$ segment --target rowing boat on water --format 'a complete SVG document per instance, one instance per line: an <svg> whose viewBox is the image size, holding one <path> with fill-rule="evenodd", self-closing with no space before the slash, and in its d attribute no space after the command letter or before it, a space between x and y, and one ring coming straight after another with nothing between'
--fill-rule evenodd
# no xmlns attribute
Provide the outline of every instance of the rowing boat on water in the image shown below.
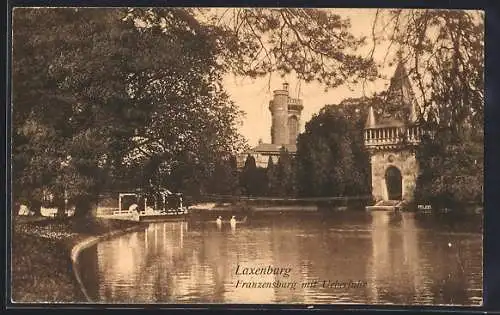
<svg viewBox="0 0 500 315"><path fill-rule="evenodd" d="M188 208L183 203L183 197L181 193L174 193L164 188L159 187L151 191L143 191L123 193L119 193L118 204L118 211L113 212L115 216L124 216L129 220L131 219L135 221L144 222L174 221L179 220L184 220L188 214Z"/></svg>

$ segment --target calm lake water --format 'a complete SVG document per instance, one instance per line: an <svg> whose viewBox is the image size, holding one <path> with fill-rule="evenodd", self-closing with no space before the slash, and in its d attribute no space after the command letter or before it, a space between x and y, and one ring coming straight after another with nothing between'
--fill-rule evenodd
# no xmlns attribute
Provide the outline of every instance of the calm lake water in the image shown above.
<svg viewBox="0 0 500 315"><path fill-rule="evenodd" d="M81 272L87 292L96 302L111 303L286 303L321 304L348 303L373 304L427 304L482 305L482 218L478 216L462 218L428 216L420 217L412 213L367 212L361 211L337 213L326 215L287 215L252 218L234 228L225 222L220 229L212 222L173 222L152 224L146 229L102 242L84 252L81 257ZM288 268L289 273L256 275L242 274L250 272L248 268Z"/></svg>

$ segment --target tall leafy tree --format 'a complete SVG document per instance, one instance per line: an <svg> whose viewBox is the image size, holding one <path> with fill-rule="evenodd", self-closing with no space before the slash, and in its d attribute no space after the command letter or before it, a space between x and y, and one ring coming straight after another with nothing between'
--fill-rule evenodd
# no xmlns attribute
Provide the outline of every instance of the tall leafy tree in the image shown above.
<svg viewBox="0 0 500 315"><path fill-rule="evenodd" d="M272 157L270 156L268 160L267 169L266 167L267 183L267 194L270 196L274 196L278 194L279 187L282 185L278 176L278 172L277 167L274 163Z"/></svg>
<svg viewBox="0 0 500 315"><path fill-rule="evenodd" d="M276 187L275 192L276 195L285 197L286 196L290 197L294 197L296 193L296 177L294 160L290 153L284 148L280 148L280 154L276 168L276 173L279 183Z"/></svg>
<svg viewBox="0 0 500 315"><path fill-rule="evenodd" d="M191 31L183 15L173 14L169 18L170 28L138 25L126 9L15 9L13 20L13 120L14 124L13 137L14 187L18 194L34 200L40 199L40 191L48 188L60 192L65 190L73 201L81 200L78 213L84 214L101 189L123 174L140 179L134 184L143 185L150 182L161 183L168 179L176 165L188 165L196 172L177 182L206 183L209 173L213 170L217 156L231 154L242 143L236 129L239 111L220 87L221 68L217 64L213 38L205 33Z"/></svg>
<svg viewBox="0 0 500 315"><path fill-rule="evenodd" d="M256 172L255 181L253 185L254 189L254 195L262 197L262 196L266 196L268 193L267 186L268 188L267 173L267 172L265 168L257 167Z"/></svg>
<svg viewBox="0 0 500 315"><path fill-rule="evenodd" d="M425 204L430 203L436 208L449 207L459 210L468 204L473 203L479 204L483 202L484 172L484 146L482 141L472 141L452 144L450 140L443 137L439 139L430 139L425 137L422 142L417 151L417 158L420 165L421 171L417 179L415 198L417 202Z"/></svg>
<svg viewBox="0 0 500 315"><path fill-rule="evenodd" d="M229 184L231 188L231 192L230 193L234 195L240 195L241 193L240 185L239 180L239 173L237 163L237 157L234 155L232 155L229 160L230 175L230 179Z"/></svg>
<svg viewBox="0 0 500 315"><path fill-rule="evenodd" d="M244 166L240 175L240 183L244 194L249 195L256 195L256 190L255 186L257 183L257 168L255 158L249 154L246 159Z"/></svg>
<svg viewBox="0 0 500 315"><path fill-rule="evenodd" d="M369 194L370 190L370 171L369 156L364 146L363 129L369 104L381 106L377 99L369 99L347 100L344 104L326 106L306 124L305 132L298 137L297 165L297 177L299 185L299 193L303 196L313 197L326 196L348 196Z"/></svg>
<svg viewBox="0 0 500 315"><path fill-rule="evenodd" d="M15 9L13 17L13 124L13 156L14 190L30 199L40 200L40 192L46 189L61 193L65 189L70 198L87 199L95 194L101 181L101 166L106 157L108 138L111 134L111 119L119 119L115 109L127 99L124 82L126 78L117 76L120 60L114 59L110 52L121 53L118 35L127 36L121 24L110 25L113 32L98 32L100 26L110 20L110 11L82 11L74 9ZM101 46L94 47L95 42L89 41L90 36ZM90 23L98 19L101 23ZM115 88L121 85L122 89Z"/></svg>
<svg viewBox="0 0 500 315"><path fill-rule="evenodd" d="M216 194L227 195L238 195L238 175L236 167L234 156L230 157L232 158L226 159L221 158L217 162L214 171L211 176L209 192Z"/></svg>

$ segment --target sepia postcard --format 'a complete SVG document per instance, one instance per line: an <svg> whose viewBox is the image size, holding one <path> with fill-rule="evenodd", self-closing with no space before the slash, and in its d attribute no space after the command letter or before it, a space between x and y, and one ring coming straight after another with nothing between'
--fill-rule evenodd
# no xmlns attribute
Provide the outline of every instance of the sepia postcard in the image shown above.
<svg viewBox="0 0 500 315"><path fill-rule="evenodd" d="M11 40L11 145L10 300L14 305L48 303L132 305L137 304L245 304L318 305L483 306L484 41L484 11L470 10L406 9L134 7L16 7L12 9Z"/></svg>

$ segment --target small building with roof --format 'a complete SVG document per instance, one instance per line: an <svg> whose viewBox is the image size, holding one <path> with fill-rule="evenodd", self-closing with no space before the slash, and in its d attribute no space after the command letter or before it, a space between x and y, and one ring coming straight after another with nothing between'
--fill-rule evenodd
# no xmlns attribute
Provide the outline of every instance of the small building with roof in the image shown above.
<svg viewBox="0 0 500 315"><path fill-rule="evenodd" d="M400 61L391 80L381 112L377 115L371 106L369 109L364 131L364 143L370 154L372 186L372 195L376 201L386 201L390 200L399 201L412 201L419 169L415 154L415 147L420 143L421 130L419 126L419 108L406 70L402 61Z"/></svg>

